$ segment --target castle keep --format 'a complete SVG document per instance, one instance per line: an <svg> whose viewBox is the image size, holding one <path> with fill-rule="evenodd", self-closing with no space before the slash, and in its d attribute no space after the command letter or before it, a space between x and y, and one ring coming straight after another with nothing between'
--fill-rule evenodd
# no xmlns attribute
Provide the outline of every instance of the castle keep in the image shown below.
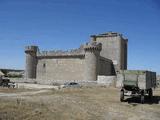
<svg viewBox="0 0 160 120"><path fill-rule="evenodd" d="M128 40L123 37L122 34L112 32L108 32L110 33L106 33L97 35L92 35L90 41L84 45L80 46L80 48L71 50L69 51L45 51L41 52L37 46L26 46L25 50L26 56L26 69L25 73L27 78L35 79L39 80L53 80L51 81L58 80L77 80L96 81L98 78L98 76L108 76L115 75L117 71L127 69L127 48Z"/></svg>

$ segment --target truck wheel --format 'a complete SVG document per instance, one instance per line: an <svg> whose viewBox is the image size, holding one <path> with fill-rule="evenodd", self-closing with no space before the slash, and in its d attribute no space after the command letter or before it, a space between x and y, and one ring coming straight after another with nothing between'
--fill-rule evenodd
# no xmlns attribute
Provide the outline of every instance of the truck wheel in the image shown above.
<svg viewBox="0 0 160 120"><path fill-rule="evenodd" d="M123 102L124 100L124 90L121 90L120 93L120 101Z"/></svg>
<svg viewBox="0 0 160 120"><path fill-rule="evenodd" d="M149 89L149 93L147 94L149 94L149 98L152 99L153 93L152 89L153 88Z"/></svg>
<svg viewBox="0 0 160 120"><path fill-rule="evenodd" d="M141 103L144 104L144 98L145 100L144 95L144 91L141 91L141 95L140 100L141 98Z"/></svg>

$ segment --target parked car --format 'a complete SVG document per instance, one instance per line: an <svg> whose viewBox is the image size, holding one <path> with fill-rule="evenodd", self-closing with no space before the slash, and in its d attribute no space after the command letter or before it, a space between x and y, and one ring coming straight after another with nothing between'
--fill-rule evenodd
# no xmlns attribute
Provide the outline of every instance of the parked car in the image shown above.
<svg viewBox="0 0 160 120"><path fill-rule="evenodd" d="M59 87L61 88L79 88L80 86L78 83L74 82L66 82L68 83L64 83L64 84Z"/></svg>

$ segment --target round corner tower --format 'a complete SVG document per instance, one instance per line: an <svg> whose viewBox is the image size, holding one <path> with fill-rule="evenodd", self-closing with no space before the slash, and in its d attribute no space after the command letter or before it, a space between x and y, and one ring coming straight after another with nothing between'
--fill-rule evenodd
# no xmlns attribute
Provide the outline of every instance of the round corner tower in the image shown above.
<svg viewBox="0 0 160 120"><path fill-rule="evenodd" d="M88 44L87 43L84 47L85 55L85 68L84 79L90 81L95 81L97 80L98 70L98 64L101 48L102 50L102 44L100 43L93 42Z"/></svg>
<svg viewBox="0 0 160 120"><path fill-rule="evenodd" d="M26 46L25 49L26 57L26 61L25 76L27 78L31 78L32 79L36 78L36 73L37 59L37 53L38 47L36 46Z"/></svg>

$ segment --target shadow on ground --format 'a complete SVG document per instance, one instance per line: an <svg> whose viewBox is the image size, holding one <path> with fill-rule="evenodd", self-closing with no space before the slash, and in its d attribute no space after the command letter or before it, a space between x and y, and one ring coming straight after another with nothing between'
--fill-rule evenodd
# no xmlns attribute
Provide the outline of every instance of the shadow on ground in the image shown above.
<svg viewBox="0 0 160 120"><path fill-rule="evenodd" d="M144 104L160 104L160 96L153 96L151 100L149 97L145 96L145 100ZM141 104L140 99L140 97L133 97L125 99L124 103L125 102L129 102L127 103L134 104L136 107L137 104Z"/></svg>

